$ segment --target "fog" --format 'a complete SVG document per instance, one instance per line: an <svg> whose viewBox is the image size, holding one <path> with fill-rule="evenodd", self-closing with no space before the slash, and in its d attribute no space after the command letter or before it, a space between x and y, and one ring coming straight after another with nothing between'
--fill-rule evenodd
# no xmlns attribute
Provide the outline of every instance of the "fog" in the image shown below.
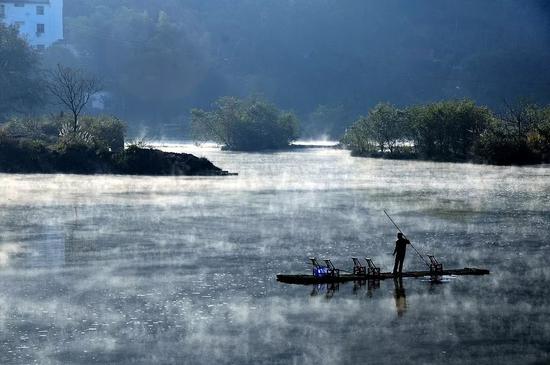
<svg viewBox="0 0 550 365"><path fill-rule="evenodd" d="M163 145L165 150L194 152L240 175L231 177L146 177L54 175L1 175L0 194L6 198L0 203L0 290L0 361L7 364L108 363L239 363L312 364L321 362L348 363L373 359L380 363L523 363L548 360L548 307L550 272L544 258L549 254L550 188L547 167L507 167L351 158L346 151L322 148L269 154L223 152L214 147ZM308 273L307 256L331 257L337 266L350 270L352 256L371 257L385 271L391 269L395 229L382 213L386 208L422 253L433 253L449 268L476 267L491 269L489 277L448 277L439 285L423 279L404 278L401 286L389 279L377 287L342 284L337 288L286 285L275 281L276 273ZM423 263L409 249L405 269L422 269Z"/></svg>
<svg viewBox="0 0 550 365"><path fill-rule="evenodd" d="M87 69L105 81L104 111L118 115L129 121L132 134L139 134L140 127L150 127L150 135L176 139L185 138L189 109L196 107L209 107L216 98L226 95L245 96L260 94L283 108L293 110L301 117L306 135L317 136L326 132L336 139L352 121L378 102L390 102L403 106L450 98L472 98L479 103L501 108L504 100L511 101L522 98L545 104L550 101L549 43L550 9L546 1L414 1L308 1L212 1L66 0L65 5L65 42L45 53L45 67L52 66L58 62ZM320 107L331 112L329 120L320 120L314 113Z"/></svg>
<svg viewBox="0 0 550 365"><path fill-rule="evenodd" d="M550 106L550 2L543 0L384 0L64 0L64 39L50 46L31 48L18 35L22 28L2 26L0 45L0 169L7 172L53 172L49 174L0 173L0 364L349 364L353 363L404 364L521 364L550 362L550 180L548 139ZM352 270L351 257L370 258L386 273L393 267L396 229L383 212L388 211L422 255L433 254L447 269L476 268L491 270L488 276L445 276L439 281L420 278L307 286L278 283L276 274L311 274L308 257L331 258L336 267ZM349 126L380 102L388 102L372 120L365 119L340 147L336 145ZM404 270L425 270L425 264L409 248ZM405 108L438 100L473 99L413 110ZM522 167L440 162L436 160L505 164L533 164ZM75 100L85 100L76 106L51 87L58 85ZM145 176L116 174L166 174L178 172L198 176ZM32 2L37 17L52 9ZM222 171L203 160L164 151L204 156ZM36 36L40 38L49 24L36 23ZM0 7L2 20L16 7ZM66 171L96 175L55 174Z"/></svg>

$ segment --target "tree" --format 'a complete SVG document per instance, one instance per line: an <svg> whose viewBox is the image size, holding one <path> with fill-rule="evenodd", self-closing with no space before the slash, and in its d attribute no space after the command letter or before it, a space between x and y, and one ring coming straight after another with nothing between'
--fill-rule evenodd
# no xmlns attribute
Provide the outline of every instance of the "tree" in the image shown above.
<svg viewBox="0 0 550 365"><path fill-rule="evenodd" d="M13 26L7 26L0 22L0 121L11 114L28 114L31 109L43 103L43 86L42 81L39 76L37 55L27 43L25 40L19 37L17 28Z"/></svg>
<svg viewBox="0 0 550 365"><path fill-rule="evenodd" d="M340 142L344 146L352 151L352 154L362 156L371 154L376 152L377 147L372 141L367 118L365 117L361 117L349 128L346 131Z"/></svg>
<svg viewBox="0 0 550 365"><path fill-rule="evenodd" d="M70 68L58 64L55 70L50 72L50 79L47 85L49 91L57 100L61 104L68 108L72 115L72 130L75 134L78 129L78 119L83 110L94 94L101 90L99 83L96 78L85 75L83 71Z"/></svg>
<svg viewBox="0 0 550 365"><path fill-rule="evenodd" d="M107 150L113 152L122 152L124 149L124 136L126 129L125 123L116 117L102 116L95 117L85 116L79 121L81 129L91 136L92 141L95 146L96 150Z"/></svg>
<svg viewBox="0 0 550 365"><path fill-rule="evenodd" d="M233 97L226 97L218 100L215 105L216 109L210 112L197 109L192 110L192 119L191 123L193 138L198 141L213 141L224 145L225 149L252 151L256 150L277 149L286 147L298 137L298 123L296 117L291 113L278 110L275 106L266 102L254 99L241 100Z"/></svg>
<svg viewBox="0 0 550 365"><path fill-rule="evenodd" d="M451 100L417 106L409 108L407 112L410 123L415 148L424 158L440 160L467 160L473 157L473 148L482 133L492 122L494 117L491 111L486 107L477 106L472 100Z"/></svg>
<svg viewBox="0 0 550 365"><path fill-rule="evenodd" d="M400 110L388 104L379 104L369 112L368 116L360 118L347 132L341 143L357 155L380 155L409 156L416 155L421 158L451 161L462 161L475 158L476 147L485 130L495 123L495 119L491 111L485 107L476 106L472 100L450 100L436 103L415 106L404 110ZM492 147L495 134L483 137Z"/></svg>
<svg viewBox="0 0 550 365"><path fill-rule="evenodd" d="M387 103L379 103L369 112L368 117L370 125L371 133L373 139L378 144L379 148L382 153L388 150L392 155L399 142L404 140L406 135L407 126L405 113L392 105Z"/></svg>
<svg viewBox="0 0 550 365"><path fill-rule="evenodd" d="M361 117L346 133L341 142L358 155L367 154L375 154L388 152L391 156L398 149L400 142L405 142L409 134L407 116L405 112L387 103L380 103L371 109L366 117Z"/></svg>
<svg viewBox="0 0 550 365"><path fill-rule="evenodd" d="M475 146L477 156L481 161L500 165L517 164L542 163L550 162L550 107L540 107L535 104L530 104L522 101L512 105L507 103L505 113L493 121L482 134Z"/></svg>
<svg viewBox="0 0 550 365"><path fill-rule="evenodd" d="M172 11L163 12L156 2L143 2L149 10L145 11L134 0L127 4L123 1L87 1L77 10L88 9L82 16L66 18L67 40L79 55L78 62L91 73L103 76L105 90L109 92L109 112L127 118L165 122L180 120L182 107L191 106L193 102L193 95L203 94L206 86L208 74L211 70L209 35L201 30L202 25L190 14L182 13L172 16ZM48 51L49 56L67 65L67 58L61 51L57 56Z"/></svg>

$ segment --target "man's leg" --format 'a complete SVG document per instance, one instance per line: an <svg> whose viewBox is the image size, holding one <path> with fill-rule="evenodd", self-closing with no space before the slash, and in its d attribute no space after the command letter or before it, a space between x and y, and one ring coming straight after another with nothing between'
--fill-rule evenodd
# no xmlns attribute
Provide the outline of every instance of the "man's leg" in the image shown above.
<svg viewBox="0 0 550 365"><path fill-rule="evenodd" d="M399 262L399 257L397 254L395 257L395 261L393 271L394 275L397 271L397 270Z"/></svg>

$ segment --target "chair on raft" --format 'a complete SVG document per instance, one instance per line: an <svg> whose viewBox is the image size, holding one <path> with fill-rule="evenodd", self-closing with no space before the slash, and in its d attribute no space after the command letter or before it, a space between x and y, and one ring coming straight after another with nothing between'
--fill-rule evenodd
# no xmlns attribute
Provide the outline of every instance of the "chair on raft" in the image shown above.
<svg viewBox="0 0 550 365"><path fill-rule="evenodd" d="M353 269L353 274L356 275L366 275L366 267L361 264L360 260L356 257L352 257L353 263L354 264Z"/></svg>
<svg viewBox="0 0 550 365"><path fill-rule="evenodd" d="M319 277L327 275L328 271L328 267L320 265L319 263L315 257L310 257L309 260L311 261L312 267L312 273L315 277Z"/></svg>
<svg viewBox="0 0 550 365"><path fill-rule="evenodd" d="M340 269L335 268L335 267L331 261L330 259L324 259L327 269L328 267L328 272L330 276L337 277L341 276L340 275Z"/></svg>
<svg viewBox="0 0 550 365"><path fill-rule="evenodd" d="M313 267L314 268L320 268L324 266L320 265L315 257L310 257L309 260L310 260Z"/></svg>
<svg viewBox="0 0 550 365"><path fill-rule="evenodd" d="M430 273L433 274L441 274L443 270L443 265L432 255L427 255L430 261Z"/></svg>
<svg viewBox="0 0 550 365"><path fill-rule="evenodd" d="M370 278L380 278L380 268L376 266L371 258L366 258L367 264L368 265L367 272L367 276Z"/></svg>

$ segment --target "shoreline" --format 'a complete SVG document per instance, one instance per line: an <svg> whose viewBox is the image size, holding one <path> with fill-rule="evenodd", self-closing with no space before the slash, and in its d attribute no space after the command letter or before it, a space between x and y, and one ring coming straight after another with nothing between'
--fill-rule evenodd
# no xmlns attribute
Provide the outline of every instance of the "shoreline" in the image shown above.
<svg viewBox="0 0 550 365"><path fill-rule="evenodd" d="M0 173L11 174L65 174L88 175L118 175L141 176L234 176L238 174L219 168L206 158L187 153L166 152L159 149L131 146L120 152L98 151L82 146L74 146L61 151L49 149L45 147L37 148L31 145L19 144L0 145Z"/></svg>

